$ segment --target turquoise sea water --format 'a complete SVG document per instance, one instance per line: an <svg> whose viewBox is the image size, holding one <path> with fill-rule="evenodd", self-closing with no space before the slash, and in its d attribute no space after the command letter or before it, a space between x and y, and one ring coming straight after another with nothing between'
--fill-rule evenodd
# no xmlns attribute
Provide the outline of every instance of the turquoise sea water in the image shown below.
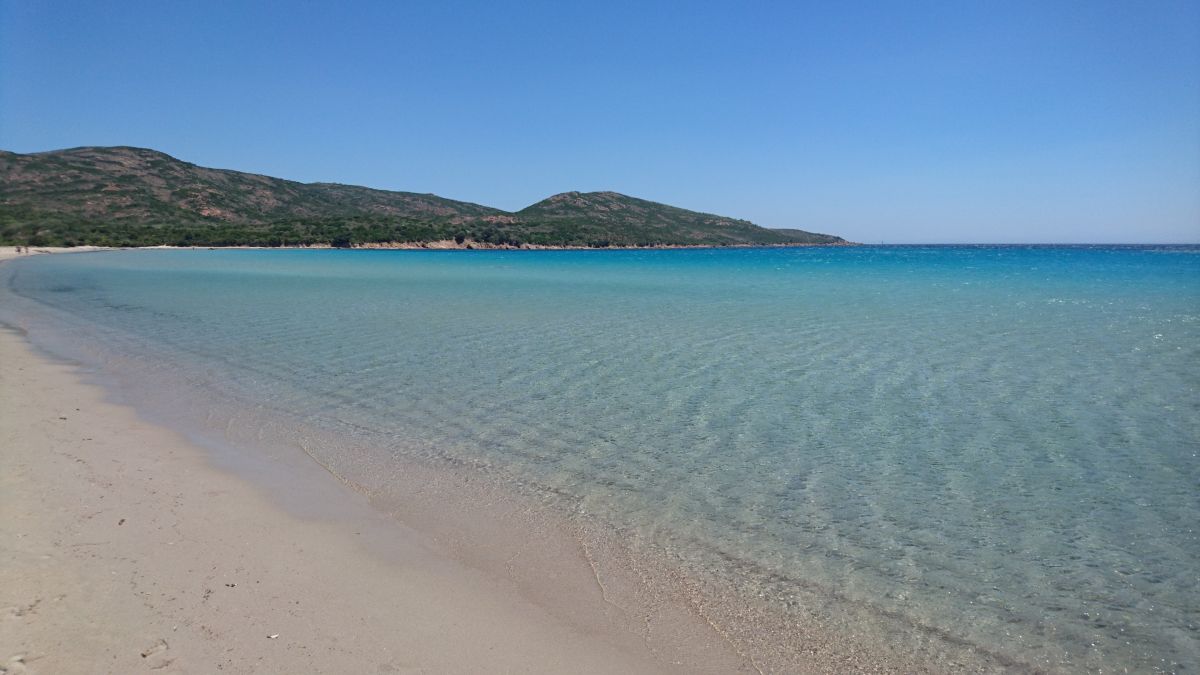
<svg viewBox="0 0 1200 675"><path fill-rule="evenodd" d="M0 318L79 354L142 362L147 379L168 371L209 392L236 394L379 448L369 469L332 449L317 458L353 478L356 471L385 475L387 458L439 457L517 480L700 564L718 566L752 593L784 606L801 602L794 588L823 593L1033 668L1197 672L1200 664L1200 247L991 247L981 246L641 251L137 251L37 257L0 266Z"/></svg>

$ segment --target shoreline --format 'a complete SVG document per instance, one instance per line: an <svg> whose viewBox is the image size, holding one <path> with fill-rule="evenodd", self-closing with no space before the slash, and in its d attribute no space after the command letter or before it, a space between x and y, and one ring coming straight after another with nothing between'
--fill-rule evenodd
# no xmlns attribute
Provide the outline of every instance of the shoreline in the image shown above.
<svg viewBox="0 0 1200 675"><path fill-rule="evenodd" d="M342 247L335 247L328 244L266 246L244 245L216 246L179 246L173 245L133 246L129 247L84 245L72 247L40 246L23 246L24 252L16 254L14 246L0 246L0 260L29 255L57 253L77 253L97 251L130 250L305 250L313 249L346 250L477 250L536 251L601 251L676 250L709 250L759 248L833 248L858 247L864 244L852 242L814 243L746 244L695 244L632 246L557 246L530 244L511 245L465 240L461 243L454 240L432 240L423 242L372 242Z"/></svg>
<svg viewBox="0 0 1200 675"><path fill-rule="evenodd" d="M528 244L513 245L465 240L461 243L454 240L435 240L426 242L391 242L358 244L347 248L354 249L401 250L588 250L615 250L626 251L649 250L712 249L776 248L807 248L852 247L862 245L854 242L809 243L743 244L669 244L638 246L559 246ZM297 247L300 248L333 248L326 246Z"/></svg>
<svg viewBox="0 0 1200 675"><path fill-rule="evenodd" d="M455 538L486 534L443 529L435 535L414 528L330 476L326 468L301 452L267 453L208 447L145 418L103 382L103 373L41 353L26 336L0 326L0 448L0 557L0 606L6 611L0 625L0 672L58 673L109 672L586 672L754 672L732 646L695 617L675 616L677 637L654 646L612 611L593 567L574 550L553 561L555 583L543 584L546 591L566 593L562 598L532 597L520 583L463 555L469 543ZM0 264L16 254L0 248ZM448 496L430 506L455 506ZM437 484L434 491L463 487Z"/></svg>
<svg viewBox="0 0 1200 675"><path fill-rule="evenodd" d="M926 635L925 644L897 650L848 624L833 627L773 613L753 599L664 559L637 555L615 534L555 516L548 507L509 494L465 466L454 472L411 463L390 499L379 499L369 486L355 485L293 446L239 453L240 448L214 449L125 404L97 373L47 360L16 335L4 334L4 361L41 374L13 388L11 374L0 377L4 399L15 400L13 392L83 396L100 420L84 421L87 437L103 444L64 443L55 450L61 454L102 447L104 464L119 462L125 449L120 437L102 439L94 429L109 417L125 419L126 433L158 434L157 447L138 448L152 481L186 475L203 493L240 493L256 502L239 510L264 526L250 534L241 526L193 530L181 522L172 525L210 551L232 538L255 542L239 559L249 567L271 564L297 540L308 541L307 550L338 551L338 565L314 570L297 557L282 560L305 577L325 577L316 586L336 589L347 572L362 585L392 588L401 596L410 591L394 575L408 572L416 549L429 570L454 570L455 589L470 588L466 599L441 604L446 623L462 625L457 617L478 601L498 607L507 645L522 645L508 666L520 671L625 672L929 672L1022 667L985 652L963 657L943 652L950 636ZM386 647L406 633L421 634L382 599L387 593L364 593L348 601L305 643L358 639L358 634ZM418 662L441 673L499 669L492 661L472 661L455 645L427 643L432 654L419 649ZM145 567L128 572L158 579L154 585L183 587L194 581L125 542L109 547L106 560L146 559ZM496 629L495 625L469 626L452 635L455 643L474 643ZM207 609L208 598L194 592L176 609L175 620ZM251 640L241 657L265 658L270 670L291 668ZM49 441L8 425L0 432L22 443ZM164 496L140 495L155 514L175 508ZM212 517L202 500L189 504L192 524ZM54 407L52 398L14 418L30 419ZM195 553L214 570L225 566L225 558ZM47 415L43 426L65 425L80 413L67 413L63 421ZM43 522L34 530L66 531L71 524ZM355 611L373 617L370 630L351 620ZM208 658L202 642L190 646L189 658ZM3 604L24 608L37 600L5 599ZM84 616L105 611L84 607L70 610ZM303 500L310 492L322 495L319 506ZM70 511L63 504L29 511ZM349 668L331 661L318 671ZM316 522L324 528L319 534L303 530ZM75 521L95 516L77 508ZM62 616L50 626L63 634ZM39 571L25 567L23 572L36 580ZM309 651L300 665L317 662ZM375 666L362 660L351 671ZM844 602L835 596L821 600L835 605ZM372 535L367 541L360 535L369 525ZM312 607L311 589L303 604ZM19 510L6 504L3 514ZM471 584L480 575L489 582Z"/></svg>
<svg viewBox="0 0 1200 675"><path fill-rule="evenodd" d="M243 478L214 465L206 451L169 430L144 422L133 410L114 403L96 386L79 381L78 369L37 356L18 334L0 330L0 392L3 487L0 491L0 534L3 538L0 601L7 615L0 625L1 664L12 672L93 672L100 663L111 672L222 670L233 672L515 671L530 672L664 672L690 670L660 659L643 640L606 620L603 597L575 597L590 606L582 612L595 629L587 632L545 610L510 581L463 563L447 552L454 549L386 516L313 466L274 464L280 488L318 495L324 503L312 513L298 515ZM703 646L712 672L749 671L728 645L711 633Z"/></svg>

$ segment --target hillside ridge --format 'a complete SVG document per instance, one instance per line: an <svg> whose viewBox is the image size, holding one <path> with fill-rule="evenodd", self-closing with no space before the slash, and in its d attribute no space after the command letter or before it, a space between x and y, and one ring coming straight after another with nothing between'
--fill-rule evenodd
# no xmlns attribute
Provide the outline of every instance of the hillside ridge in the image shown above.
<svg viewBox="0 0 1200 675"><path fill-rule="evenodd" d="M332 182L305 183L259 174L200 166L153 149L128 146L87 146L24 154L0 150L0 244L137 246L142 245L250 245L263 246L318 245L349 246L454 242L460 246L475 242L493 246L594 247L846 244L842 238L798 230L769 230L745 220L698 212L608 191L559 193L514 212L426 193L393 191Z"/></svg>

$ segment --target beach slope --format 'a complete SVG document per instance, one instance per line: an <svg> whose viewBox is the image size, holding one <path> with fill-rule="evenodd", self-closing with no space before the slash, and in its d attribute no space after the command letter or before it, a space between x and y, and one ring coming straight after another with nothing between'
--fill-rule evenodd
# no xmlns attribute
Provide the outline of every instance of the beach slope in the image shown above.
<svg viewBox="0 0 1200 675"><path fill-rule="evenodd" d="M100 388L82 381L77 369L36 355L18 333L0 330L0 591L0 671L11 673L190 672L647 672L673 669L629 636L585 633L556 620L503 581L449 559L398 523L375 526L382 517L345 494L363 527L306 518L284 509L255 486L212 465L204 451L172 432L144 422L129 408L108 401ZM736 658L714 666L739 669Z"/></svg>

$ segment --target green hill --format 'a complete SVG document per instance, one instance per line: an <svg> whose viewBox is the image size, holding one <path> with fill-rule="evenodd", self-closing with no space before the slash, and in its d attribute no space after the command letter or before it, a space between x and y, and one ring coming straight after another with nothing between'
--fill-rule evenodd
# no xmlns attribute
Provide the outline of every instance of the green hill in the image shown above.
<svg viewBox="0 0 1200 675"><path fill-rule="evenodd" d="M760 227L748 221L692 211L610 192L568 192L553 196L517 212L516 216L529 230L553 239L574 238L605 245L624 246L651 245L741 245L752 244L769 245L791 243L837 243L840 238L794 230L786 233Z"/></svg>
<svg viewBox="0 0 1200 675"><path fill-rule="evenodd" d="M0 243L44 245L350 245L452 241L511 246L784 245L790 243L825 244L845 243L840 238L795 230L769 230L745 221L691 211L609 192L559 194L515 213L426 194L387 191L329 183L303 183L242 172L201 167L153 150L128 147L89 147L25 155L0 150Z"/></svg>

